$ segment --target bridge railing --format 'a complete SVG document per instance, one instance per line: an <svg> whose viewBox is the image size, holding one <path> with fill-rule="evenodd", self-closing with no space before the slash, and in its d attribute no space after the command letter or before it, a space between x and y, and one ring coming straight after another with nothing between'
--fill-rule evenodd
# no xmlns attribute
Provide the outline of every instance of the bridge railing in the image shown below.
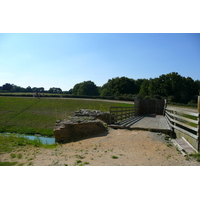
<svg viewBox="0 0 200 200"><path fill-rule="evenodd" d="M131 117L134 116L134 108L133 106L131 107L110 107L110 124L114 124L120 121Z"/></svg>
<svg viewBox="0 0 200 200"><path fill-rule="evenodd" d="M199 147L199 143L200 125L200 113L194 112L184 111L179 109L171 108L166 108L165 111L165 115L168 123L173 130L176 134L176 136L181 137L179 138L183 137L198 151L200 150Z"/></svg>

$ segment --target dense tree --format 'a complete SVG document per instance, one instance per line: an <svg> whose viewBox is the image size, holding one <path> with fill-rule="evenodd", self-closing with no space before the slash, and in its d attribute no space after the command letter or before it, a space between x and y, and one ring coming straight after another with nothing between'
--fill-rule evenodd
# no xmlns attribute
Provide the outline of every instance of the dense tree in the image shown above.
<svg viewBox="0 0 200 200"><path fill-rule="evenodd" d="M26 89L22 87L12 84L12 90L10 91L15 92L26 92Z"/></svg>
<svg viewBox="0 0 200 200"><path fill-rule="evenodd" d="M75 95L92 95L97 96L99 95L98 88L95 84L94 82L90 81L84 81L84 82L76 84L73 89L72 91L74 92L71 92Z"/></svg>
<svg viewBox="0 0 200 200"><path fill-rule="evenodd" d="M137 79L136 81L135 79L136 90L136 94L138 94L140 90L140 88L142 84L146 79Z"/></svg>
<svg viewBox="0 0 200 200"><path fill-rule="evenodd" d="M197 99L197 95L199 95L200 89L200 80L195 81L190 77L183 77L176 72L174 72L167 74L163 74L157 78L143 79L138 79L136 80L125 77L118 77L110 79L101 87L97 87L94 82L90 81L85 81L81 83L76 84L73 88L68 91L63 92L60 88L53 87L45 92L54 93L61 93L77 95L77 96L84 95L97 96L99 95L103 97L107 96L114 97L120 99L122 98L131 100L137 96L139 98L164 98L168 95L168 100L172 102L187 103L196 103ZM7 83L0 87L1 92L44 92L44 87L34 87L32 88L29 86L25 88L8 83Z"/></svg>
<svg viewBox="0 0 200 200"><path fill-rule="evenodd" d="M146 79L146 80L143 81L140 87L140 92L139 93L141 96L142 97L148 96L149 94L149 89L150 81Z"/></svg>
<svg viewBox="0 0 200 200"><path fill-rule="evenodd" d="M11 84L7 83L2 86L2 90L9 91L11 91L13 87Z"/></svg>
<svg viewBox="0 0 200 200"><path fill-rule="evenodd" d="M63 91L63 94L72 94L72 89L68 90L70 91Z"/></svg>
<svg viewBox="0 0 200 200"><path fill-rule="evenodd" d="M186 103L196 98L196 95L198 95L199 86L197 85L198 81L195 82L192 78L188 77L187 78L180 76L177 72L173 72L165 75L161 75L160 77L152 79L147 80L142 83L139 94L143 97L148 96L152 97L156 95L159 95L163 97L167 96L171 97L169 99L172 101L183 103Z"/></svg>
<svg viewBox="0 0 200 200"><path fill-rule="evenodd" d="M137 92L137 87L134 79L130 79L126 77L120 77L122 78L117 77L116 78L110 79L109 79L107 83L102 86L101 92L101 96L119 96L125 94L136 94Z"/></svg>
<svg viewBox="0 0 200 200"><path fill-rule="evenodd" d="M197 87L197 89L200 96L200 80L196 80L195 83L195 84Z"/></svg>
<svg viewBox="0 0 200 200"><path fill-rule="evenodd" d="M32 92L33 91L31 87L29 85L26 89L26 92Z"/></svg>
<svg viewBox="0 0 200 200"><path fill-rule="evenodd" d="M51 93L62 93L62 90L61 89L56 87L53 87L49 89L48 92Z"/></svg>

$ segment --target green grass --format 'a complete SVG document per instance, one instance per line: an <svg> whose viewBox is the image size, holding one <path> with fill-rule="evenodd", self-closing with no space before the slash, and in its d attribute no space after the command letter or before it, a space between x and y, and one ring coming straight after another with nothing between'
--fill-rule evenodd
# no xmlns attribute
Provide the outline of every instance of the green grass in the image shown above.
<svg viewBox="0 0 200 200"><path fill-rule="evenodd" d="M54 125L56 120L61 119L65 119L74 114L74 112L80 109L94 109L104 111L109 111L110 106L131 106L124 103L114 103L102 101L95 101L85 100L77 99L79 100L69 99L65 99L59 98L61 99L39 98L41 99L26 97L21 98L19 97L0 97L0 132L6 132L26 134L40 134L46 136L53 136L53 131Z"/></svg>
<svg viewBox="0 0 200 200"><path fill-rule="evenodd" d="M188 155L196 160L196 161L200 162L200 153L192 153L194 154L190 154Z"/></svg>
<svg viewBox="0 0 200 200"><path fill-rule="evenodd" d="M16 154L12 154L14 153L10 154L11 159L12 158L16 158Z"/></svg>
<svg viewBox="0 0 200 200"><path fill-rule="evenodd" d="M23 156L20 152L17 156L18 159L21 159Z"/></svg>
<svg viewBox="0 0 200 200"><path fill-rule="evenodd" d="M13 166L17 164L19 162L0 162L0 166Z"/></svg>
<svg viewBox="0 0 200 200"><path fill-rule="evenodd" d="M24 146L30 145L36 147L53 148L54 148L58 145L56 144L48 145L44 145L39 141L41 140L30 140L26 138L22 137L18 137L14 134L9 134L11 135L7 136L0 135L0 155L4 153L11 153L10 156L11 158L15 158L17 157L18 159L22 158L22 154L20 154L20 153L16 155L13 151L17 148Z"/></svg>
<svg viewBox="0 0 200 200"><path fill-rule="evenodd" d="M189 115L183 114L180 116L182 116L186 118L193 119L191 120L196 120L199 118L197 117ZM183 122L193 127L197 128L197 124L191 122L185 121L187 120L182 120Z"/></svg>

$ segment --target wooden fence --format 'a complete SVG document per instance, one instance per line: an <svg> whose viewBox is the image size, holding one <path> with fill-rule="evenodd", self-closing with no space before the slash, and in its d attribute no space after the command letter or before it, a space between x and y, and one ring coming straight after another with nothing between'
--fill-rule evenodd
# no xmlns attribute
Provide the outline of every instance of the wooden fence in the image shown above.
<svg viewBox="0 0 200 200"><path fill-rule="evenodd" d="M134 107L110 107L110 124L114 124L117 123L117 122L131 117L134 116Z"/></svg>
<svg viewBox="0 0 200 200"><path fill-rule="evenodd" d="M154 114L159 115L163 115L165 102L163 101L165 100L161 100L145 99L136 99L134 103L135 105L135 114L136 116L145 115Z"/></svg>
<svg viewBox="0 0 200 200"><path fill-rule="evenodd" d="M181 138L183 137L198 151L200 151L200 112L194 112L184 111L179 109L171 108L166 108L165 111L165 115L168 123L175 133L177 138Z"/></svg>

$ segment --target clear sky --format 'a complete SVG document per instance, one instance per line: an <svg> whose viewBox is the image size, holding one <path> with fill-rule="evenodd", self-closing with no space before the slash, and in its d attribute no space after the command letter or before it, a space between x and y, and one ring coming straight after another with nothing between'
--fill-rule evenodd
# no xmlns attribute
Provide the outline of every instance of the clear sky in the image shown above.
<svg viewBox="0 0 200 200"><path fill-rule="evenodd" d="M129 78L137 79L142 78L153 78L172 72L177 72L181 75L187 77L189 76L195 80L200 80L200 34L187 34L180 33L176 34L150 33L145 33L141 34L137 33L82 33L22 33L12 33L8 34L0 33L0 85L9 83L24 87L30 86L33 87L43 87L47 90L51 87L59 87L64 91L71 89L77 83L90 80L94 82L97 86L101 86L106 83L108 79L125 76Z"/></svg>

